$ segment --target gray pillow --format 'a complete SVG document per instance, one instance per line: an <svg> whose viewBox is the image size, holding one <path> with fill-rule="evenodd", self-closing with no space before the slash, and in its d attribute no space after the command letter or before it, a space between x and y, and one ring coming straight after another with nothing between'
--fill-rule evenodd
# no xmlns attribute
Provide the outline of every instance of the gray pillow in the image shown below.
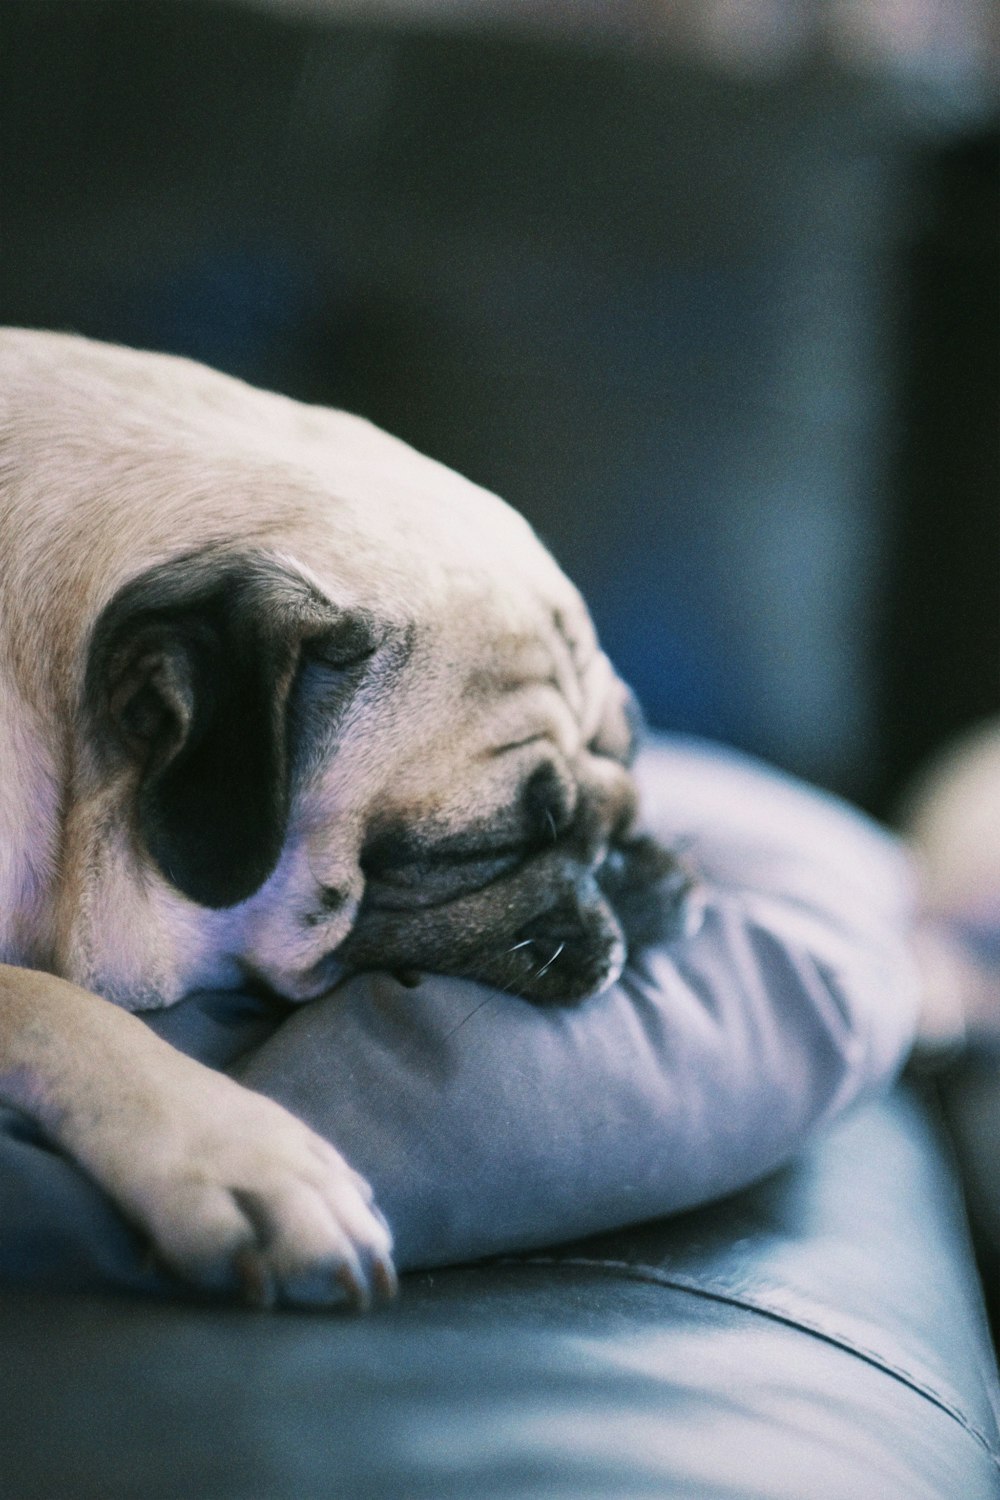
<svg viewBox="0 0 1000 1500"><path fill-rule="evenodd" d="M202 994L146 1018L154 1029L185 1050L279 1100L332 1140L371 1181L394 1231L400 1268L422 1267L540 1246L686 1208L749 1184L790 1158L808 1137L859 1097L887 1087L908 1050L915 1024L916 980L907 948L911 878L905 858L891 838L843 805L732 753L689 742L658 740L641 755L638 768L649 826L670 843L683 844L702 881L700 922L690 936L637 953L617 986L576 1006L545 1008L459 980L428 976L414 989L378 973L345 981L323 1000L295 1009L241 994ZM116 1285L152 1291L174 1291L170 1278L147 1263L141 1241L97 1188L15 1111L0 1111L0 1278L68 1287Z"/></svg>
<svg viewBox="0 0 1000 1500"><path fill-rule="evenodd" d="M701 923L692 936L636 954L618 985L571 1008L543 1007L460 980L430 977L413 990L380 973L358 977L293 1015L234 1071L244 1082L281 1101L331 1140L367 1175L393 1228L400 1267L425 1266L537 1246L683 1209L746 1185L787 1160L811 1134L862 1095L887 1086L909 1048L916 1019L916 981L907 946L911 879L905 858L890 838L844 805L730 753L663 739L645 750L638 767L649 826L669 843L681 844L703 880Z"/></svg>

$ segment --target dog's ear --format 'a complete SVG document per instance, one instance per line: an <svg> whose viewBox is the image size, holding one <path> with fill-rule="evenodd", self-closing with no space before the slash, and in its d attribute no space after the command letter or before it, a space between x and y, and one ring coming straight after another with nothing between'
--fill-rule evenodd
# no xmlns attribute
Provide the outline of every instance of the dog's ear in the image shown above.
<svg viewBox="0 0 1000 1500"><path fill-rule="evenodd" d="M374 623L364 612L339 610L293 570L265 557L207 551L186 556L146 572L126 585L102 612L91 639L85 682L85 710L105 765L135 764L139 773L136 812L136 835L171 884L198 904L221 909L249 898L274 870L285 838L290 799L289 726L293 685L303 649L320 657L328 673L342 674L343 700L348 702L365 662L377 645ZM337 696L326 691L325 705Z"/></svg>

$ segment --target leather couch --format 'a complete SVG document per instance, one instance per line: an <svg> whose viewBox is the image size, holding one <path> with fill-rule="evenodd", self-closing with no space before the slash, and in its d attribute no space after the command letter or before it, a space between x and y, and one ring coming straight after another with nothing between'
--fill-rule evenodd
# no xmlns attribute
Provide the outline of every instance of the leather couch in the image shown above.
<svg viewBox="0 0 1000 1500"><path fill-rule="evenodd" d="M910 1085L852 1115L795 1163L752 1190L698 1211L534 1255L404 1276L399 1303L362 1319L302 1312L269 1314L94 1292L73 1294L9 1289L0 1294L0 1488L12 1500L76 1499L323 1500L330 1496L444 1500L555 1496L616 1500L648 1495L695 1500L988 1500L1000 1495L997 1380L952 1165L927 1099Z"/></svg>

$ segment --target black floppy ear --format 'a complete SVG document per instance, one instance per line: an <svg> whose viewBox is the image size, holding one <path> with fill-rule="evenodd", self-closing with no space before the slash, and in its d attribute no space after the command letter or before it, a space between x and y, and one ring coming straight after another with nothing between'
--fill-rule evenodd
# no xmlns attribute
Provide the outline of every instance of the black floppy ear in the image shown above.
<svg viewBox="0 0 1000 1500"><path fill-rule="evenodd" d="M318 641L324 661L344 670L346 693L377 644L373 624L362 612L340 611L300 576L267 557L207 552L185 556L145 573L125 586L100 615L91 641L85 684L85 703L101 753L110 764L135 763L140 773L136 810L138 836L167 879L187 897L206 907L223 908L247 899L272 873L284 843L290 800L288 727L290 697L303 644Z"/></svg>

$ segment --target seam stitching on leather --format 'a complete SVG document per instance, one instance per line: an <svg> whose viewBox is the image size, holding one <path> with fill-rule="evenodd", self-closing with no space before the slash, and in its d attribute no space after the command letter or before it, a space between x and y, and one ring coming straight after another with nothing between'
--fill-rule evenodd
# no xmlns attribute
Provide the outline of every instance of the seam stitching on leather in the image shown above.
<svg viewBox="0 0 1000 1500"><path fill-rule="evenodd" d="M1000 1470L1000 1451L980 1428L947 1398L923 1381L847 1336L825 1329L809 1320L772 1306L763 1300L751 1299L691 1278L667 1274L653 1266L584 1257L528 1255L504 1260L509 1265L523 1264L576 1267L622 1273L636 1279L670 1287L751 1311L804 1331L864 1360L907 1386L949 1415L982 1446L995 1466Z"/></svg>

